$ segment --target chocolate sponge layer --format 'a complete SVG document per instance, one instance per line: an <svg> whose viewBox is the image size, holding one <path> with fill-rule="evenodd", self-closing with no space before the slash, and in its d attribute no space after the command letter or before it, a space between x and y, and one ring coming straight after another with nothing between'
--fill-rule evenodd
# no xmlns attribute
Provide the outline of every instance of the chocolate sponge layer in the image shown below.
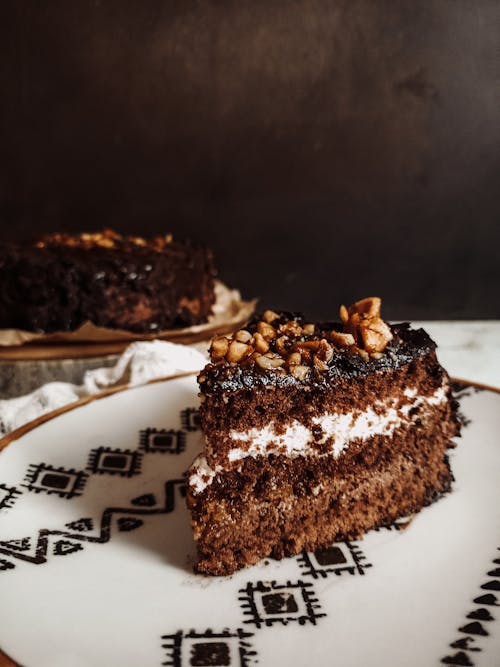
<svg viewBox="0 0 500 667"><path fill-rule="evenodd" d="M322 458L273 456L246 459L238 470L224 471L216 475L212 483L198 496L189 489L187 500L191 514L198 554L197 572L215 575L226 575L268 556L280 559L300 552L329 546L335 541L358 538L372 528L389 524L398 518L418 511L449 490L452 478L446 454L447 447L453 446L450 436L455 432L453 428L443 426L449 419L448 405L440 407L426 423L398 429L392 437L377 436L353 458L327 456Z"/></svg>

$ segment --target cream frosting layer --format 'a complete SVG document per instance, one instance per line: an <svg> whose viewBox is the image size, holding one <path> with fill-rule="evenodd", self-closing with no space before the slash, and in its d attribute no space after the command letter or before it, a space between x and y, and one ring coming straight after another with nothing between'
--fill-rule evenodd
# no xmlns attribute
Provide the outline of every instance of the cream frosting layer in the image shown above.
<svg viewBox="0 0 500 667"><path fill-rule="evenodd" d="M247 457L260 457L272 454L279 454L294 458L298 456L339 456L354 440L366 440L376 435L390 436L401 425L410 423L422 415L410 415L416 408L436 406L447 401L447 381L430 396L417 396L417 390L408 388L403 393L408 402L400 405L400 396L378 402L363 412L335 413L327 412L312 419L313 428L306 427L297 420L292 420L283 431L283 426L277 431L273 420L263 428L255 428L244 431L231 431L230 436L235 446L229 453L228 458L231 463L242 460ZM192 465L189 483L195 493L199 494L212 482L215 475L223 470L222 466L210 467L205 457L202 453ZM330 448L325 452L319 452L315 445L323 443L331 440ZM320 427L322 431L321 439L314 438L313 427Z"/></svg>

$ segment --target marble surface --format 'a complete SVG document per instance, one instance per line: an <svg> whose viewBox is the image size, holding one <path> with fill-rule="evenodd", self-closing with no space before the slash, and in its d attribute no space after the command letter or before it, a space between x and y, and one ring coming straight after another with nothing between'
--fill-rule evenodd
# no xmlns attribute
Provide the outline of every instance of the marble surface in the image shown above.
<svg viewBox="0 0 500 667"><path fill-rule="evenodd" d="M441 363L451 376L500 388L500 320L489 321L430 321L414 322L413 325L425 328L438 345L438 356Z"/></svg>

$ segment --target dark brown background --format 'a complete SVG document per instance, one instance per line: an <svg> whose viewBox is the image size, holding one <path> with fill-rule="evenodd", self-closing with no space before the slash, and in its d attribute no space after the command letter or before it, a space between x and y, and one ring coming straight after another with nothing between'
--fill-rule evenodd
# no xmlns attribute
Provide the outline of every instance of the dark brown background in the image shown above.
<svg viewBox="0 0 500 667"><path fill-rule="evenodd" d="M161 1L5 0L1 3L0 207L1 239L20 239L37 231L95 229L107 225L129 233L172 232L208 243L215 249L221 276L249 296L261 295L264 304L304 310L315 316L331 317L338 303L376 292L384 297L386 316L397 318L500 317L500 233L500 2L479 0L380 1L366 0Z"/></svg>

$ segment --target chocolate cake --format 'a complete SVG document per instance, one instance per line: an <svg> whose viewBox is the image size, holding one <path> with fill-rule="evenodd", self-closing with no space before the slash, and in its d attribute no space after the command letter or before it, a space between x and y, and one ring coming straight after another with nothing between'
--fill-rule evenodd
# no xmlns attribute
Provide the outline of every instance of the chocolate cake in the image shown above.
<svg viewBox="0 0 500 667"><path fill-rule="evenodd" d="M188 501L198 553L197 572L224 576L268 556L278 558L329 546L335 541L358 538L367 531L421 510L450 489L452 478L447 453L460 429L448 376L436 359L435 345L425 331L402 324L389 326L380 318L380 299L373 297L355 303L348 309L341 307L341 323L308 323L299 315L268 311L230 338L216 337L211 344L211 361L199 376L201 422L205 437L205 450L195 461L188 474Z"/></svg>
<svg viewBox="0 0 500 667"><path fill-rule="evenodd" d="M83 233L78 235L58 234L47 235L30 244L5 244L0 247L0 328L14 328L43 333L72 331L87 321L99 326L141 333L152 333L167 329L194 325L207 321L214 299L214 267L211 253L208 249L191 243L174 241L170 235L146 239L139 237L124 237L110 229L99 233Z"/></svg>

